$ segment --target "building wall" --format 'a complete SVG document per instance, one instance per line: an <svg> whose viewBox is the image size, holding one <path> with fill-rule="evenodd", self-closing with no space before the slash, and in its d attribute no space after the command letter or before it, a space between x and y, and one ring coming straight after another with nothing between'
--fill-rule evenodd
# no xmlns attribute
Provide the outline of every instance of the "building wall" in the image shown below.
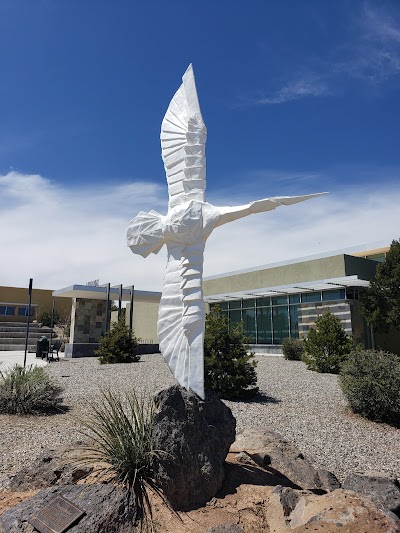
<svg viewBox="0 0 400 533"><path fill-rule="evenodd" d="M53 298L52 294L53 290L39 289L33 288L32 293L32 304L35 310L35 314L31 318L31 320L36 319L37 315L44 311L51 313L53 303L53 299L55 302L55 308L59 313L61 317L69 317L71 309L71 299L66 300L58 298ZM29 300L28 287L18 287L0 286L0 305L9 304L14 306L14 315L10 316L0 316L0 321L9 322L25 322L27 317L18 315L18 307L27 307Z"/></svg>
<svg viewBox="0 0 400 533"><path fill-rule="evenodd" d="M221 294L246 290L284 285L330 278L341 277L346 275L345 257L343 254L335 256L306 261L253 271L234 274L229 274L211 279L209 278L204 280L204 295L209 296L215 294ZM362 261L367 261L361 258L353 258Z"/></svg>
<svg viewBox="0 0 400 533"><path fill-rule="evenodd" d="M101 334L105 331L106 307L106 301L103 300L93 299L74 298L72 306L70 336L70 343L95 343L99 341Z"/></svg>
<svg viewBox="0 0 400 533"><path fill-rule="evenodd" d="M299 329L299 337L304 339L311 327L315 327L316 320L327 311L329 311L340 319L343 328L348 335L353 335L352 326L351 306L349 301L345 300L335 300L337 301L306 303L299 305L298 313Z"/></svg>
<svg viewBox="0 0 400 533"><path fill-rule="evenodd" d="M145 299L135 298L134 302L133 323L134 334L141 339L141 342L148 344L158 344L159 342L157 332L157 328L158 312L160 300L159 298L149 299ZM126 324L129 324L130 303L128 303L126 307Z"/></svg>

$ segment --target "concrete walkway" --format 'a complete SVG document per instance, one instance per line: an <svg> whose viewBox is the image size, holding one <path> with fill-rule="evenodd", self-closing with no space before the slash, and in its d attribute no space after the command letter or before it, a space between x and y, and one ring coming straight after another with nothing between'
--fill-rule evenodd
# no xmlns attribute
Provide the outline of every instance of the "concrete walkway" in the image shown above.
<svg viewBox="0 0 400 533"><path fill-rule="evenodd" d="M17 364L23 367L24 359L24 349L19 351L0 351L0 371L4 372L8 370ZM31 353L27 353L26 365L27 367L31 365L38 366L45 366L48 364L46 361L39 358L36 358L35 353Z"/></svg>

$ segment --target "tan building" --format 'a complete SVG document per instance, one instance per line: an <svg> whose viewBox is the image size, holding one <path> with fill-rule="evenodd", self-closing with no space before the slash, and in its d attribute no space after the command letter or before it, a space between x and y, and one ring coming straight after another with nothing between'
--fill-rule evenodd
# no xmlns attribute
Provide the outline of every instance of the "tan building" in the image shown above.
<svg viewBox="0 0 400 533"><path fill-rule="evenodd" d="M26 318L28 314L28 310L29 296L28 287L14 287L0 286L0 322L26 322ZM53 299L52 290L33 288L32 295L31 316L30 321L36 320L39 314L45 311L51 313L52 309L53 301L55 301L55 308L61 317L68 316L70 312L71 306L70 302Z"/></svg>

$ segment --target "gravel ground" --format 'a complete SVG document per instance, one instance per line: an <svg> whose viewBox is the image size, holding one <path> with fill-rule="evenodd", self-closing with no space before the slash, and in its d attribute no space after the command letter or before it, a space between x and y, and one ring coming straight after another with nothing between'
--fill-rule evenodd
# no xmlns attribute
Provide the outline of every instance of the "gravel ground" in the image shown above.
<svg viewBox="0 0 400 533"><path fill-rule="evenodd" d="M237 420L237 430L250 426L270 427L298 446L312 462L333 472L341 480L352 470L372 470L385 472L400 478L400 429L372 422L350 413L339 387L337 376L308 371L302 362L287 361L281 357L258 356L258 384L262 393L256 402L227 402ZM128 364L100 365L97 358L71 359L49 364L48 372L65 385L64 402L71 410L67 413L41 417L0 415L0 488L7 489L9 478L29 462L33 461L44 449L69 444L72 448L82 437L78 430L80 425L74 417L90 412L88 402L94 399L101 389L128 390L133 387L137 391L152 392L176 383L159 354L142 356L140 363Z"/></svg>

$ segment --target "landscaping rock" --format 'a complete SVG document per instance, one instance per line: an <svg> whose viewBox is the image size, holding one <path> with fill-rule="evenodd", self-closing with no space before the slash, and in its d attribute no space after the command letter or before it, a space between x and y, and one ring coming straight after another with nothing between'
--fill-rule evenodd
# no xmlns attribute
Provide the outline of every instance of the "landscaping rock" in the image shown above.
<svg viewBox="0 0 400 533"><path fill-rule="evenodd" d="M266 467L270 470L277 471L284 475L296 486L303 489L321 489L327 491L331 491L340 487L340 484L336 477L331 472L313 467L309 460L305 458L297 446L287 441L278 433L271 430L259 428L249 428L238 432L236 440L229 451L239 453L246 451L255 462L264 468Z"/></svg>
<svg viewBox="0 0 400 533"><path fill-rule="evenodd" d="M380 508L387 509L394 513L400 517L400 489L397 479L384 476L378 473L368 472L370 473L352 473L347 476L343 483L343 488L370 497L375 504Z"/></svg>
<svg viewBox="0 0 400 533"><path fill-rule="evenodd" d="M310 531L320 531L326 533L334 533L340 531L346 531L346 533L376 533L380 532L391 533L400 533L400 521L393 513L380 511L370 499L342 489L321 495L317 495L309 491L295 491L278 486L271 495L266 509L267 521L271 531L277 531L281 532L294 530L298 533L304 533Z"/></svg>
<svg viewBox="0 0 400 533"><path fill-rule="evenodd" d="M68 529L68 533L127 533L132 531L134 521L136 517L136 509L133 498L125 488L111 484L95 484L93 485L69 485L62 487L54 487L41 491L31 498L11 508L0 516L0 533L33 533L37 530L28 522L33 513L37 513L54 495L61 494L87 513L75 525Z"/></svg>
<svg viewBox="0 0 400 533"><path fill-rule="evenodd" d="M230 446L235 439L236 422L230 409L212 391L206 391L206 400L202 400L193 393L179 386L173 386L158 393L155 397L157 409L153 425L153 448L160 452L154 464L156 484L161 488L174 509L189 509L203 505L213 497L222 486L224 475L224 462Z"/></svg>
<svg viewBox="0 0 400 533"><path fill-rule="evenodd" d="M240 526L234 523L229 523L227 524L223 524L215 526L212 527L207 529L206 533L245 533L244 529Z"/></svg>
<svg viewBox="0 0 400 533"><path fill-rule="evenodd" d="M55 485L66 485L75 483L80 479L88 475L93 469L93 467L74 464L73 461L76 460L80 452L71 451L67 448L60 448L56 450L52 449L47 450L40 455L35 462L19 471L12 479L10 483L10 489L13 491L22 491L49 487Z"/></svg>

